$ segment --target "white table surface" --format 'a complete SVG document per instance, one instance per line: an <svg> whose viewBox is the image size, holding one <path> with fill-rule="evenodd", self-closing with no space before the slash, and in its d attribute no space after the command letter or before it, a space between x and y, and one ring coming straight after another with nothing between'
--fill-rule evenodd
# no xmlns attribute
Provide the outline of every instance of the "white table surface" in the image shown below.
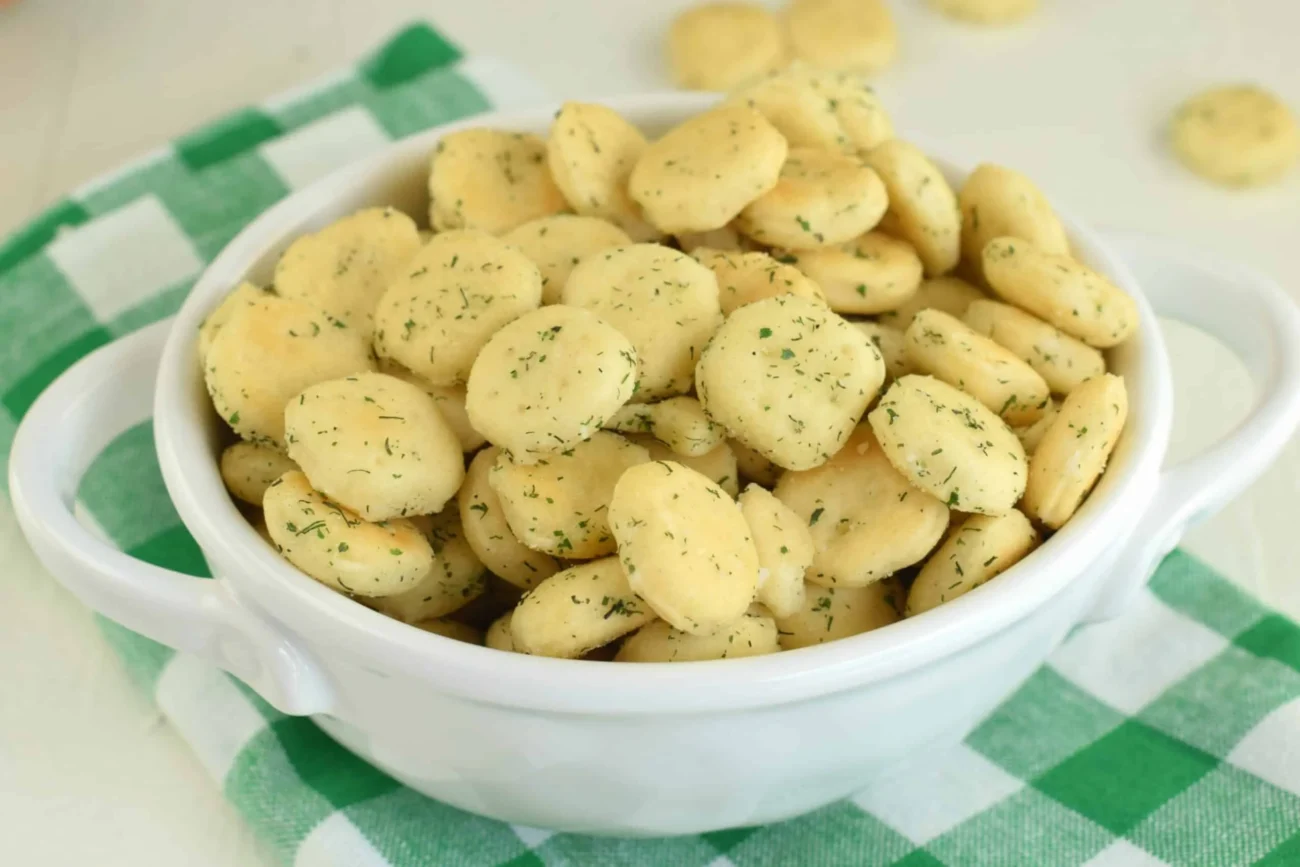
<svg viewBox="0 0 1300 867"><path fill-rule="evenodd" d="M511 60L558 96L595 97L668 86L660 56L662 32L681 2L662 0L225 0L212 4L153 0L25 0L0 12L0 234L72 187L226 110L260 100L352 62L412 18L429 17L471 53L492 53ZM1300 67L1294 56L1300 4L1285 0L1042 0L1043 13L1020 28L984 30L952 24L928 12L920 0L892 0L901 28L901 59L877 84L900 129L942 139L973 162L990 158L1022 169L1075 212L1098 223L1170 234L1252 263L1300 296L1300 171L1270 190L1230 194L1197 181L1172 162L1161 147L1160 128L1172 105L1193 89L1222 80L1258 80L1300 107ZM18 536L6 501L0 510L0 844L6 864L256 866L270 861L178 739L127 680L82 607L44 573ZM1227 510L1191 533L1186 545L1220 569L1280 607L1300 616L1300 578L1292 558L1295 502L1300 491L1300 446L1294 441L1283 461ZM1244 372L1218 345L1187 328L1169 329L1181 404L1173 452L1187 455L1229 427L1250 402Z"/></svg>

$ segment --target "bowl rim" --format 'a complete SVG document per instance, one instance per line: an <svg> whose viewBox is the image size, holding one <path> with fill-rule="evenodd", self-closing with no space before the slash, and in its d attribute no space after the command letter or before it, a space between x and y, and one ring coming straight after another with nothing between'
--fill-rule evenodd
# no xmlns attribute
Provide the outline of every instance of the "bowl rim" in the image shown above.
<svg viewBox="0 0 1300 867"><path fill-rule="evenodd" d="M429 153L437 139L460 128L489 125L509 129L545 129L561 102L528 109L482 114L408 136L287 196L244 228L205 269L177 315L163 351L154 404L156 446L165 484L183 522L209 557L219 580L228 580L243 601L262 610L308 651L307 658L341 656L383 678L396 673L470 701L551 712L611 715L693 713L746 709L799 701L894 677L955 653L1005 629L1039 609L1103 559L1117 553L1151 500L1171 431L1172 389L1167 356L1154 312L1130 272L1087 225L1055 207L1077 254L1131 295L1139 308L1140 326L1130 351L1136 374L1124 377L1132 395L1129 423L1108 472L1074 518L1048 542L993 581L935 609L870 632L824 644L758 657L703 662L618 665L510 654L434 635L380 614L316 582L274 553L227 495L209 448L213 412L202 413L195 389L206 399L196 360L198 325L251 266L348 191L356 191L402 160ZM654 93L599 100L637 125L675 123L712 105L717 94ZM931 141L909 136L951 176L968 173Z"/></svg>

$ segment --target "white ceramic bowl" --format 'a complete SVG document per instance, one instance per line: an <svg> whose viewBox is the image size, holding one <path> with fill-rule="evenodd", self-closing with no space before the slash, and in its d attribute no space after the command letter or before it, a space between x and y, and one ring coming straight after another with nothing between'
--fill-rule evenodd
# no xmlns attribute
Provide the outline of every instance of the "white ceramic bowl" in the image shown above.
<svg viewBox="0 0 1300 867"><path fill-rule="evenodd" d="M1289 437L1300 414L1300 316L1278 288L1254 275L1150 240L1100 236L1061 212L1076 254L1135 297L1143 320L1139 334L1109 358L1130 388L1131 417L1106 476L1072 522L1025 561L976 591L916 618L832 644L759 658L688 664L616 665L506 654L449 640L386 618L312 581L276 555L244 520L223 489L217 467L220 426L204 389L194 347L200 321L241 278L267 281L278 254L297 236L364 206L390 203L421 217L426 211L427 156L442 133L479 123L545 133L555 106L505 116L478 118L411 137L284 200L239 235L206 271L173 323L161 323L99 351L70 370L35 404L17 435L11 463L11 489L20 520L37 554L55 575L93 607L134 630L231 670L283 711L311 715L338 741L407 784L456 807L517 823L583 832L648 835L696 832L784 819L844 797L906 755L956 742L1033 671L1076 623L1116 613L1193 518L1224 503L1264 469ZM97 452L116 434L145 416L152 396L159 458L170 494L217 577L205 582L146 565L111 549L79 525L69 509L77 480ZM1171 421L1171 382L1156 312L1201 324L1241 354L1262 388L1251 417L1218 447L1185 465L1161 471ZM709 105L709 97L675 94L616 100L609 104L653 135ZM940 143L922 142L956 183L965 173Z"/></svg>

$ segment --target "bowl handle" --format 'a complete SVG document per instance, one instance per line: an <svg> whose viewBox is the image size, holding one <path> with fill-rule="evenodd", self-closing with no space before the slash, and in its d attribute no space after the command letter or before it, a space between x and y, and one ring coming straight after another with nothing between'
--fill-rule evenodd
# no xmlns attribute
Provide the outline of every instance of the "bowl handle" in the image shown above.
<svg viewBox="0 0 1300 867"><path fill-rule="evenodd" d="M61 583L92 608L128 628L175 649L200 656L243 680L281 711L298 715L327 712L333 695L317 663L241 599L227 581L193 577L148 564L119 551L88 530L73 514L72 505L82 473L109 442L150 415L159 360L171 322L167 319L91 353L60 376L30 408L16 434L10 458L10 491L19 524L40 561Z"/></svg>
<svg viewBox="0 0 1300 867"><path fill-rule="evenodd" d="M1104 620L1123 612L1133 592L1147 580L1161 559L1173 549L1187 528L1218 510L1255 481L1280 453L1300 423L1300 309L1275 282L1245 267L1174 242L1130 232L1107 232L1105 241L1131 269L1158 315L1192 325L1221 341L1243 361L1257 388L1253 409L1232 431L1204 453L1162 470L1152 502L1133 533L1129 546L1118 559L1089 619Z"/></svg>

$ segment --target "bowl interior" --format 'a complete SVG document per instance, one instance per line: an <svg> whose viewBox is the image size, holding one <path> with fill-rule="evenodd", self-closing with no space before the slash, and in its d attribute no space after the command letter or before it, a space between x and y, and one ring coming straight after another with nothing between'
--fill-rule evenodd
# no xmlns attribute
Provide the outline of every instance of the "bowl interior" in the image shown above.
<svg viewBox="0 0 1300 867"><path fill-rule="evenodd" d="M160 372L155 412L159 454L168 488L182 516L216 567L294 631L348 648L371 662L431 677L430 656L459 667L466 676L449 680L448 688L518 705L538 677L558 672L605 692L612 703L619 692L646 701L647 689L705 688L724 671L731 705L744 700L734 688L738 678L755 687L754 703L770 703L827 688L809 673L834 670L843 682L890 675L928 655L951 651L1024 616L1060 589L1119 539L1146 502L1168 438L1171 391L1165 353L1153 313L1127 269L1087 229L1058 207L1076 256L1136 298L1143 324L1135 338L1107 353L1109 369L1124 376L1130 392L1130 416L1105 476L1073 520L1037 551L992 582L934 610L880 630L825 645L756 658L687 665L615 666L505 654L443 639L381 616L323 587L284 562L249 525L223 489L216 462L230 434L211 406L196 357L197 331L204 318L241 279L268 286L278 257L294 239L364 207L392 205L427 226L429 155L440 136L459 128L482 125L545 135L557 105L531 111L475 118L413 136L311 185L270 209L230 243L203 275L177 317ZM612 100L608 103L652 138L710 105L717 97L691 94L663 94ZM912 137L939 165L955 188L969 171L938 142ZM471 684L475 670L498 684L517 683L521 689L506 700L507 689Z"/></svg>

